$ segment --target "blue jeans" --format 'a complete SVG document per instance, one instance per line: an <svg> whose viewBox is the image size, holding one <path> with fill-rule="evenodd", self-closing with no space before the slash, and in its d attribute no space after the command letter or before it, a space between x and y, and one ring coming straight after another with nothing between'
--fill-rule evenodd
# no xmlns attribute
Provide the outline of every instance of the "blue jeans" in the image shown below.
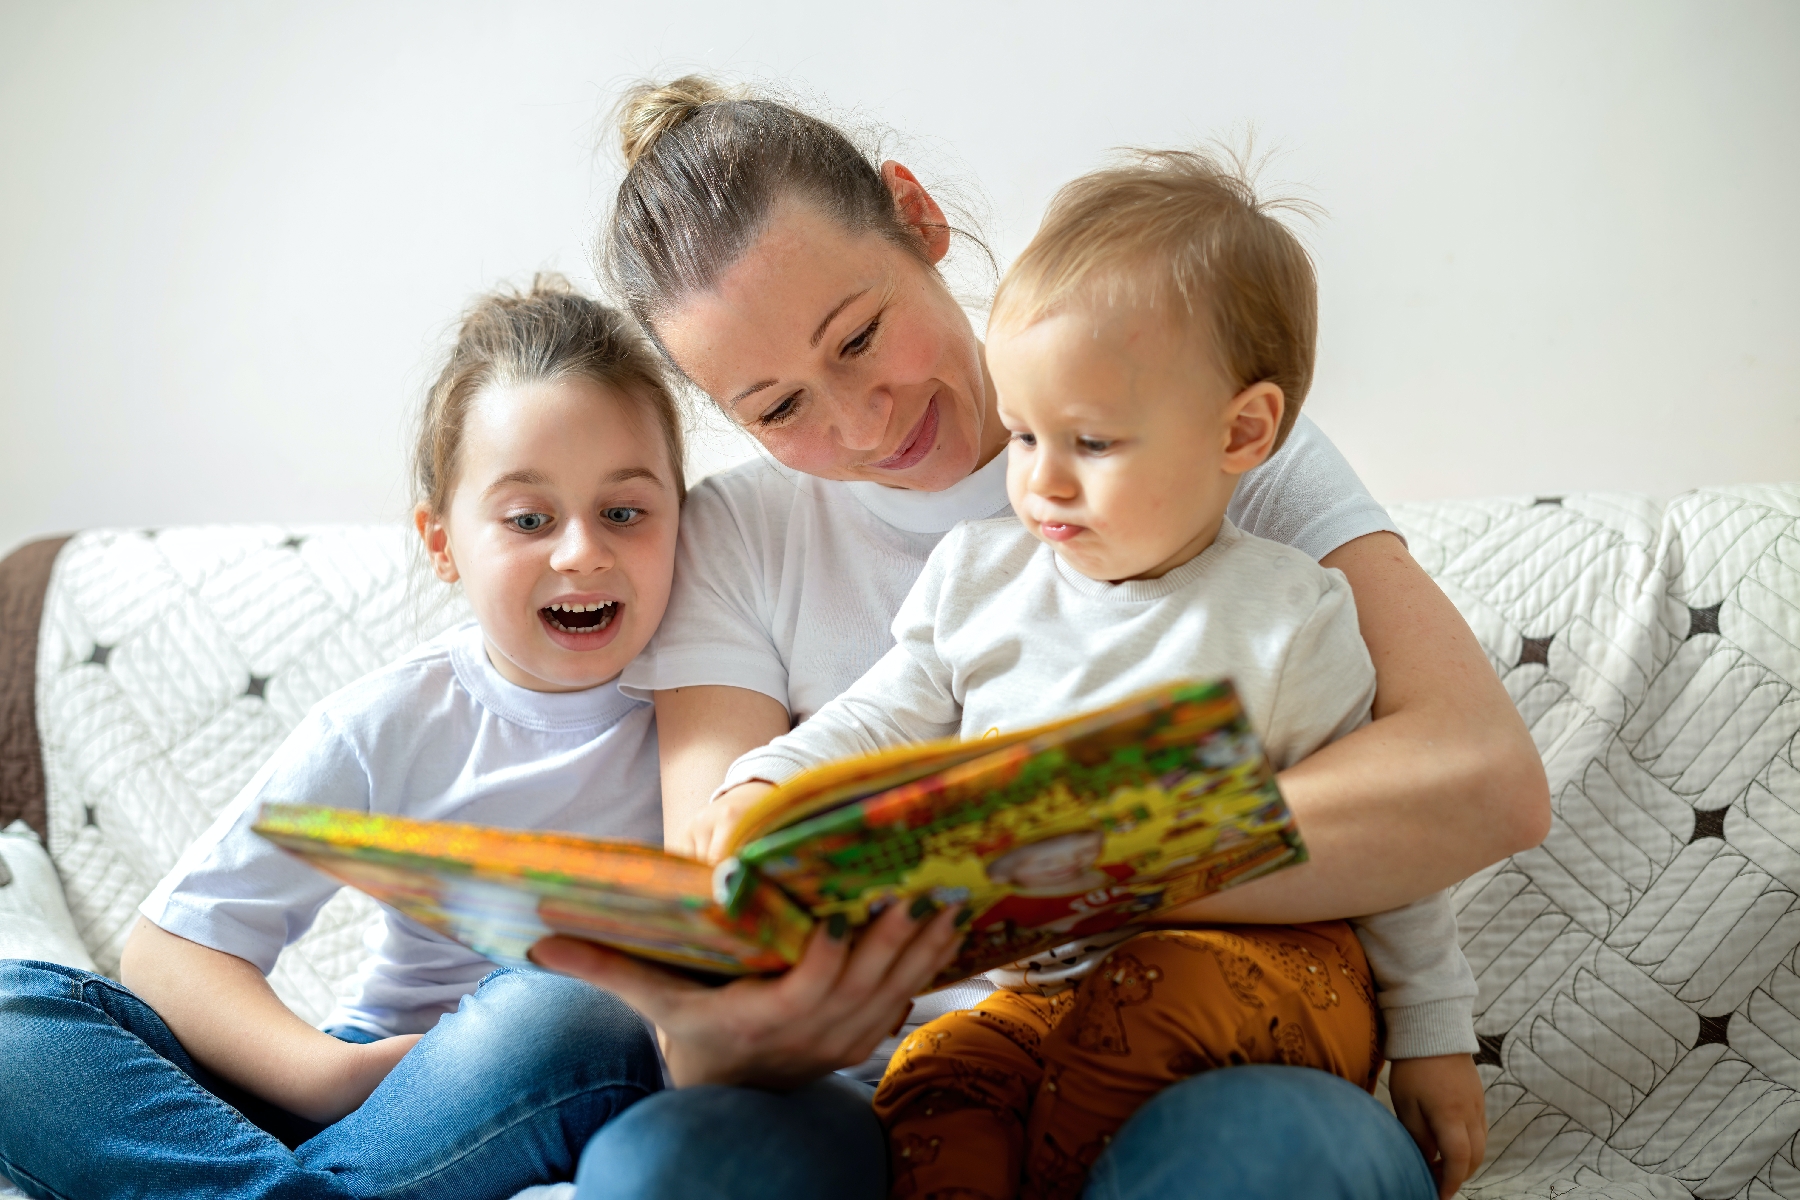
<svg viewBox="0 0 1800 1200"><path fill-rule="evenodd" d="M1245 1066L1203 1073L1161 1092L1126 1123L1090 1174L1085 1200L1368 1200L1435 1200L1436 1188L1423 1157L1399 1122L1361 1089L1325 1072L1295 1067ZM744 1088L700 1087L664 1092L645 1101L597 1134L581 1157L578 1200L881 1200L887 1192L885 1140L869 1104L873 1089L835 1076L784 1095Z"/></svg>
<svg viewBox="0 0 1800 1200"><path fill-rule="evenodd" d="M103 977L49 963L0 960L0 1170L29 1196L59 1200L119 1197L246 1198L504 1198L530 1185L570 1178L583 1145L609 1120L661 1086L660 1063L645 1025L624 1003L579 981L533 972L496 971L418 1042L360 1108L333 1125L321 1126L252 1097L196 1065L155 1012L126 988ZM340 1030L343 1040L371 1041L369 1034Z"/></svg>

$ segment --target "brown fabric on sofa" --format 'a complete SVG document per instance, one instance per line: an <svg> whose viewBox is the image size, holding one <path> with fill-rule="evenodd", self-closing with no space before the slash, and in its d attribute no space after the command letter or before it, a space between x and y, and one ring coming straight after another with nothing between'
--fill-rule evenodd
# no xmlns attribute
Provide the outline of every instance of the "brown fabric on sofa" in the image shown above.
<svg viewBox="0 0 1800 1200"><path fill-rule="evenodd" d="M35 693L39 629L47 586L57 554L70 539L66 536L26 543L0 562L0 828L21 818L47 840L46 789L36 718Z"/></svg>

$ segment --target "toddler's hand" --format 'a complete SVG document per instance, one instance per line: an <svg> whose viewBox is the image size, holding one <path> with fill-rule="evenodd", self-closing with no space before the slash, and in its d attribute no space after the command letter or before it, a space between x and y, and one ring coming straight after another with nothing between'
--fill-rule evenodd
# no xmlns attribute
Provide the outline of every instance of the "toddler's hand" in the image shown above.
<svg viewBox="0 0 1800 1200"><path fill-rule="evenodd" d="M685 832L682 845L669 848L709 863L716 863L726 856L730 838L741 815L763 796L773 789L773 785L760 781L752 781L737 786L720 796L697 813Z"/></svg>
<svg viewBox="0 0 1800 1200"><path fill-rule="evenodd" d="M1420 1148L1438 1181L1440 1200L1449 1200L1484 1159L1487 1131L1483 1087L1471 1055L1462 1054L1398 1060L1392 1063L1389 1088L1395 1112Z"/></svg>

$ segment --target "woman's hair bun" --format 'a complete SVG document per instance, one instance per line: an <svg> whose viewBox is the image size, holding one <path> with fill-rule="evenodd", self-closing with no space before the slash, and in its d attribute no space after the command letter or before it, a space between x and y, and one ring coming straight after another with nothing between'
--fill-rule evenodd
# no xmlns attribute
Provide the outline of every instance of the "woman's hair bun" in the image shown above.
<svg viewBox="0 0 1800 1200"><path fill-rule="evenodd" d="M627 92L620 105L619 127L621 146L627 168L635 164L662 135L684 123L704 105L731 99L731 93L723 86L703 76L687 75L663 84L641 83Z"/></svg>

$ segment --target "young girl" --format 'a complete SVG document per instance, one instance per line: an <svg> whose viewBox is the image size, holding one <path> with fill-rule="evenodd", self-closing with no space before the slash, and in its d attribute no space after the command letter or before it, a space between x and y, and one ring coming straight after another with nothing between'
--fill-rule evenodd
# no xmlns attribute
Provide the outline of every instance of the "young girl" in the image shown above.
<svg viewBox="0 0 1800 1200"><path fill-rule="evenodd" d="M526 294L491 294L472 308L425 406L417 443L415 524L437 578L462 585L477 619L322 701L147 900L123 957L125 987L95 975L45 963L0 963L0 1172L36 1197L507 1197L528 1186L571 1178L582 1145L605 1122L662 1084L657 1055L642 1021L614 997L564 977L503 970L390 909L371 940L374 953L323 1031L307 1026L277 999L264 976L340 886L249 832L264 802L304 802L416 817L661 841L657 751L651 705L621 695L614 681L659 625L669 593L683 483L678 415L651 353L617 313L543 277Z"/></svg>

